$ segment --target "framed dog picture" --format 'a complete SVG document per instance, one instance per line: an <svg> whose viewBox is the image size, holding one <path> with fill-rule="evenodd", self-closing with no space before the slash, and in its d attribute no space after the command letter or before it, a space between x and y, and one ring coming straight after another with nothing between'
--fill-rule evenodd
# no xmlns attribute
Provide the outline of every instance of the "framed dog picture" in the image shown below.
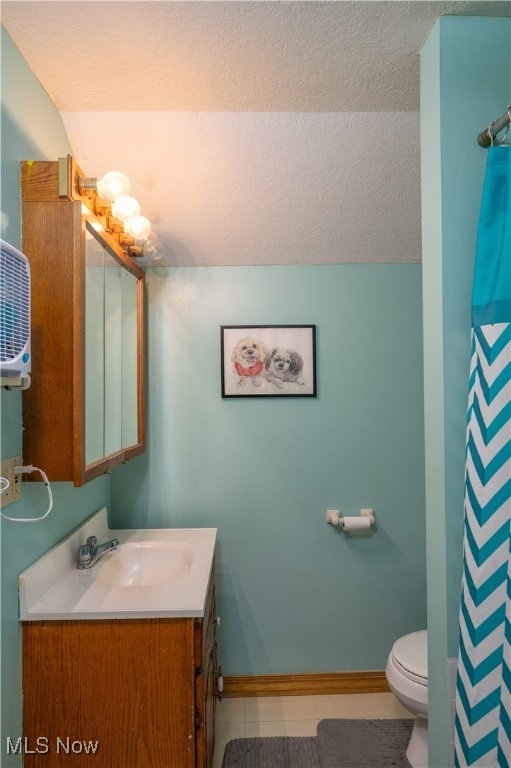
<svg viewBox="0 0 511 768"><path fill-rule="evenodd" d="M316 397L316 325L273 325L243 326L221 326L221 378L223 398L259 397L271 396L284 397Z"/></svg>

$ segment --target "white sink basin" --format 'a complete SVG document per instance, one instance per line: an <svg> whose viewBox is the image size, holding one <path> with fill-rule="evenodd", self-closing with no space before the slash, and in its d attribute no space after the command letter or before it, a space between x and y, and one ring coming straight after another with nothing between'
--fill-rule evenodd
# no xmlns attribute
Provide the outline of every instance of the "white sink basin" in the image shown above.
<svg viewBox="0 0 511 768"><path fill-rule="evenodd" d="M103 507L19 576L20 620L25 621L190 617L204 617L205 601L213 562L217 530L213 528L179 529L109 529L107 509ZM107 552L89 569L77 569L77 554L90 536L95 536L100 544L116 538L120 543L117 549Z"/></svg>
<svg viewBox="0 0 511 768"><path fill-rule="evenodd" d="M96 583L102 586L113 587L130 587L153 586L171 583L183 577L191 567L193 561L194 549L190 544L184 542L170 541L140 541L121 544L117 550L103 555L101 560L94 566Z"/></svg>

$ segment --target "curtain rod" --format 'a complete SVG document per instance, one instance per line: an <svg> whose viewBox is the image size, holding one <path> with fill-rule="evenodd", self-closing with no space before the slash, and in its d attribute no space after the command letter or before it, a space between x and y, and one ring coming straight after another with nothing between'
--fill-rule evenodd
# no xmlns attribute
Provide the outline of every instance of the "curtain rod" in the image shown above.
<svg viewBox="0 0 511 768"><path fill-rule="evenodd" d="M507 107L507 112L499 118L491 123L489 127L480 133L477 138L477 141L480 146L487 148L493 143L493 140L499 132L511 122L511 104Z"/></svg>

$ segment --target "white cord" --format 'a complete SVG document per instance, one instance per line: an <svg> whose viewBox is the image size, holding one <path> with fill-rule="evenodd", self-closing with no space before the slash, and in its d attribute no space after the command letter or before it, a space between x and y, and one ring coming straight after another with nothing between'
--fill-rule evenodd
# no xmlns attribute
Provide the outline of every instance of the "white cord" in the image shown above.
<svg viewBox="0 0 511 768"><path fill-rule="evenodd" d="M0 493L2 493L6 491L10 486L10 481L5 477L1 477L0 480Z"/></svg>
<svg viewBox="0 0 511 768"><path fill-rule="evenodd" d="M0 516L8 520L16 522L35 522L40 521L46 518L52 509L53 505L53 498L50 484L44 471L37 467L30 465L25 466L14 466L14 474L32 473L36 471L40 473L48 492L49 504L48 508L44 515L34 518L20 518L10 517L1 512L0 511ZM2 491L7 489L3 488ZM6 478L2 478L3 481Z"/></svg>

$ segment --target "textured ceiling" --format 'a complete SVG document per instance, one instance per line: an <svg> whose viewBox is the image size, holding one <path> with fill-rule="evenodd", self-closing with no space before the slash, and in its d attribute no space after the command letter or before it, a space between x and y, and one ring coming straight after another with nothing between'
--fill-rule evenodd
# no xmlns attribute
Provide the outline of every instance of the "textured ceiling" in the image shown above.
<svg viewBox="0 0 511 768"><path fill-rule="evenodd" d="M419 162L418 158L419 50L439 14L458 13L510 15L510 2L251 2L176 2L144 0L25 2L2 2L2 23L61 113L77 160L89 175L100 175L115 165L129 174L143 213L151 219L164 263L189 264L310 263L420 261Z"/></svg>

